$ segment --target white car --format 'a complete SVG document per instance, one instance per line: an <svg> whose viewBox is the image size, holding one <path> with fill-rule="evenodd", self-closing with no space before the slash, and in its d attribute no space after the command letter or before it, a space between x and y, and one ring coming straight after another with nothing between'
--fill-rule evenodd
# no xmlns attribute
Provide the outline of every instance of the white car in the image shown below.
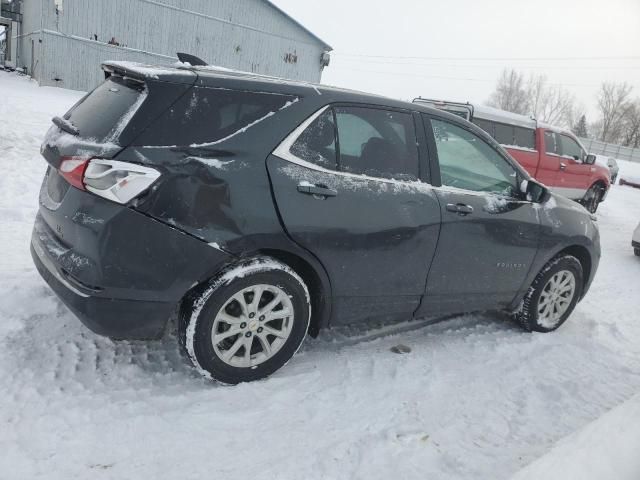
<svg viewBox="0 0 640 480"><path fill-rule="evenodd" d="M634 253L636 256L640 256L640 225L639 223L635 230L632 237L632 245L634 249Z"/></svg>
<svg viewBox="0 0 640 480"><path fill-rule="evenodd" d="M610 173L611 185L615 184L618 176L619 171L619 167L615 158L611 157L608 157L604 155L596 155L596 163L608 168Z"/></svg>

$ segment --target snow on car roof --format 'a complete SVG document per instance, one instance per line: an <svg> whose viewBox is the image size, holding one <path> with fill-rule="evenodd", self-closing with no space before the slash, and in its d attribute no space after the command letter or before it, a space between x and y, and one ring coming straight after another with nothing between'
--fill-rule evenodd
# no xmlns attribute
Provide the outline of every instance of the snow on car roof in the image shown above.
<svg viewBox="0 0 640 480"><path fill-rule="evenodd" d="M534 129L537 128L537 123L534 118L527 116L513 113L488 106L476 104L477 105L473 105L473 114L474 118L477 118L515 125Z"/></svg>

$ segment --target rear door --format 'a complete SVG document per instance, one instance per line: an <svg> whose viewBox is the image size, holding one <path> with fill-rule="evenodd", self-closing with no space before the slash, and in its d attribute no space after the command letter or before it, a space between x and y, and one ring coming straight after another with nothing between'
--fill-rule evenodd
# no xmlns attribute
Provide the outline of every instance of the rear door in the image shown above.
<svg viewBox="0 0 640 480"><path fill-rule="evenodd" d="M338 105L323 108L307 120L286 139L268 159L267 164L278 209L285 228L291 238L318 258L329 274L333 293L334 322L347 323L371 317L408 318L416 309L424 292L426 277L436 246L440 225L440 209L434 190L424 181L426 163L420 162L418 144L424 137L420 118L410 112L363 105Z"/></svg>
<svg viewBox="0 0 640 480"><path fill-rule="evenodd" d="M431 136L436 167L434 171L434 184L441 180L442 187L436 189L442 211L442 226L437 249L428 278L426 293L419 311L423 315L462 312L508 305L522 286L538 248L539 228L538 213L533 203L519 199L518 186L522 174L499 152L466 125L435 117L426 118L427 134Z"/></svg>

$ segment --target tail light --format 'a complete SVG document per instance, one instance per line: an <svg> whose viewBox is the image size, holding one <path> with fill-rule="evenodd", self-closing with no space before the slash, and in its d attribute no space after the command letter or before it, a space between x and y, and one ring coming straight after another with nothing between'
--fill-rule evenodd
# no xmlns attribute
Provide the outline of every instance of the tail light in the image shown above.
<svg viewBox="0 0 640 480"><path fill-rule="evenodd" d="M58 171L64 179L74 187L84 190L83 181L83 176L89 161L89 157L70 156L72 157L62 157L62 161Z"/></svg>
<svg viewBox="0 0 640 480"><path fill-rule="evenodd" d="M118 203L125 204L141 194L153 184L161 174L152 168L126 162L96 158L82 157L63 157L59 170L60 174L74 187L90 192L107 199Z"/></svg>

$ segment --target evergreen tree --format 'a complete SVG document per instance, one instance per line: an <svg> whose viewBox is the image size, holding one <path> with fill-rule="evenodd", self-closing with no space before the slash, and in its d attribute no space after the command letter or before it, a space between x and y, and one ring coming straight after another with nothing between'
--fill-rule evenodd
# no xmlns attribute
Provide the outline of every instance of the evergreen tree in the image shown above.
<svg viewBox="0 0 640 480"><path fill-rule="evenodd" d="M577 124L572 128L573 133L577 136L579 137L586 138L588 137L587 125L586 116L582 115L579 120Z"/></svg>

